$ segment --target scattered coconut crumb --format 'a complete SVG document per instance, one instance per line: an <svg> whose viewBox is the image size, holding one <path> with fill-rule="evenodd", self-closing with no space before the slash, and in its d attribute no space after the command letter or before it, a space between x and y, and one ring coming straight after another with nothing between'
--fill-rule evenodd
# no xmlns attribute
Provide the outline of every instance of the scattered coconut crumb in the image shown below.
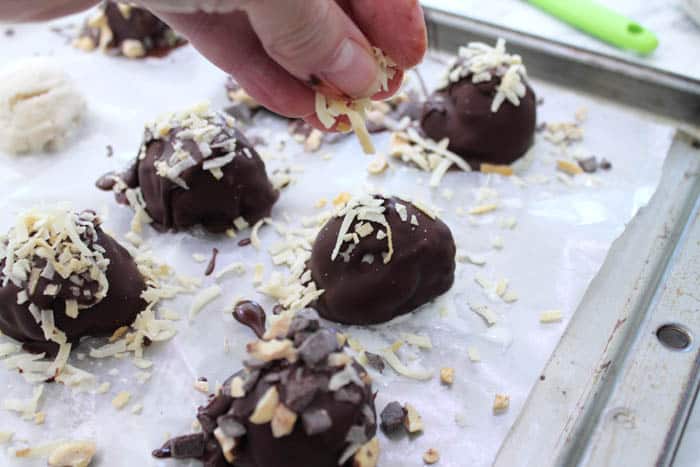
<svg viewBox="0 0 700 467"><path fill-rule="evenodd" d="M583 173L583 169L580 167L578 163L573 162L565 160L557 160L556 162L558 170L567 174L573 176L579 175Z"/></svg>
<svg viewBox="0 0 700 467"><path fill-rule="evenodd" d="M262 263L258 263L254 265L254 272L253 283L254 285L258 285L262 283L263 282L264 274L264 266Z"/></svg>
<svg viewBox="0 0 700 467"><path fill-rule="evenodd" d="M209 259L207 255L205 255L198 253L193 253L192 256L193 260L198 263L203 263L207 261Z"/></svg>
<svg viewBox="0 0 700 467"><path fill-rule="evenodd" d="M320 198L314 205L314 207L320 209L324 208L327 204L327 202L328 202L326 198Z"/></svg>
<svg viewBox="0 0 700 467"><path fill-rule="evenodd" d="M454 368L449 367L445 367L440 369L440 379L441 383L448 386L453 384L454 382L454 375L455 371Z"/></svg>
<svg viewBox="0 0 700 467"><path fill-rule="evenodd" d="M438 450L434 448L430 448L424 453L422 458L425 463L430 465L434 464L438 462L440 458L440 455Z"/></svg>
<svg viewBox="0 0 700 467"><path fill-rule="evenodd" d="M388 166L387 160L383 155L378 155L368 164L367 169L368 172L373 175L377 175L381 174L387 170Z"/></svg>
<svg viewBox="0 0 700 467"><path fill-rule="evenodd" d="M4 431L0 431L0 444L4 444L9 443L12 439L14 435L14 432Z"/></svg>
<svg viewBox="0 0 700 467"><path fill-rule="evenodd" d="M432 349L432 344L431 340L429 336L421 335L410 333L401 333L401 339L407 343L415 346L421 348L428 349Z"/></svg>
<svg viewBox="0 0 700 467"><path fill-rule="evenodd" d="M493 414L499 414L504 413L509 407L510 399L508 395L502 394L496 394L493 405Z"/></svg>
<svg viewBox="0 0 700 467"><path fill-rule="evenodd" d="M97 449L96 444L91 441L69 441L58 445L48 456L48 465L52 467L87 467L91 462L96 453Z"/></svg>
<svg viewBox="0 0 700 467"><path fill-rule="evenodd" d="M492 326L498 322L498 317L492 309L486 305L479 305L469 304L471 310L482 318L489 327Z"/></svg>
<svg viewBox="0 0 700 467"><path fill-rule="evenodd" d="M479 350L475 347L470 345L467 349L467 351L468 357L471 362L476 363L481 361L481 358Z"/></svg>
<svg viewBox="0 0 700 467"><path fill-rule="evenodd" d="M501 250L504 248L504 241L502 237L500 236L494 236L491 240L491 245L494 249Z"/></svg>
<svg viewBox="0 0 700 467"><path fill-rule="evenodd" d="M493 211L498 208L498 204L494 203L480 205L470 208L467 212L471 215L482 215Z"/></svg>
<svg viewBox="0 0 700 467"><path fill-rule="evenodd" d="M98 394L103 394L107 393L110 389L111 387L111 383L107 382L103 382L97 387L96 392Z"/></svg>
<svg viewBox="0 0 700 467"><path fill-rule="evenodd" d="M112 401L112 404L115 409L120 410L124 408L128 403L132 395L127 391L123 391L118 393Z"/></svg>
<svg viewBox="0 0 700 467"><path fill-rule="evenodd" d="M404 420L404 425L406 429L409 433L414 433L418 432L423 431L424 427L422 419L415 407L407 403L403 406L406 414Z"/></svg>
<svg viewBox="0 0 700 467"><path fill-rule="evenodd" d="M412 379L423 380L429 380L433 378L433 373L431 370L421 369L410 369L402 362L391 348L383 350L381 354L389 365L399 374Z"/></svg>
<svg viewBox="0 0 700 467"><path fill-rule="evenodd" d="M134 404L131 409L131 413L135 415L138 415L142 413L143 409L143 404L140 403Z"/></svg>
<svg viewBox="0 0 700 467"><path fill-rule="evenodd" d="M563 319L562 310L548 310L540 313L539 322L545 324L559 322Z"/></svg>
<svg viewBox="0 0 700 467"><path fill-rule="evenodd" d="M34 414L34 423L38 425L42 425L45 422L46 416L45 412L38 412Z"/></svg>

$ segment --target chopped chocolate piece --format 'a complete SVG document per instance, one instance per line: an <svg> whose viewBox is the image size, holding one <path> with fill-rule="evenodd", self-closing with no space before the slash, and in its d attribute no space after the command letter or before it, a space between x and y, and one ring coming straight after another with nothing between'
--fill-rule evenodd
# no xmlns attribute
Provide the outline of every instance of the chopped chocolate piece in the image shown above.
<svg viewBox="0 0 700 467"><path fill-rule="evenodd" d="M114 152L112 145L107 145L106 148L106 156L107 158L111 158L113 156Z"/></svg>
<svg viewBox="0 0 700 467"><path fill-rule="evenodd" d="M241 239L238 243L239 244L237 245L242 247L250 245L252 242L253 241L249 238L243 238L245 239Z"/></svg>
<svg viewBox="0 0 700 467"><path fill-rule="evenodd" d="M245 300L237 303L234 307L233 316L238 322L250 328L258 338L262 338L265 332L266 315L262 307L256 302Z"/></svg>
<svg viewBox="0 0 700 467"><path fill-rule="evenodd" d="M578 163L582 170L587 173L595 173L598 168L598 163L596 158L593 156L585 159L579 160L578 159Z"/></svg>
<svg viewBox="0 0 700 467"><path fill-rule="evenodd" d="M696 149L700 149L700 139L693 139L691 143L691 146Z"/></svg>
<svg viewBox="0 0 700 467"><path fill-rule="evenodd" d="M338 343L336 333L327 329L322 329L307 338L299 348L299 355L307 365L314 366L324 361L330 354L338 349Z"/></svg>
<svg viewBox="0 0 700 467"><path fill-rule="evenodd" d="M278 315L285 311L285 307L280 304L275 304L272 310L272 312L274 315Z"/></svg>
<svg viewBox="0 0 700 467"><path fill-rule="evenodd" d="M359 404L362 399L362 395L356 386L351 385L347 385L337 390L334 395L335 400L342 402L348 402L354 404Z"/></svg>
<svg viewBox="0 0 700 467"><path fill-rule="evenodd" d="M368 365L378 371L379 373L383 373L385 366L384 358L380 355L365 351L365 355L367 359Z"/></svg>
<svg viewBox="0 0 700 467"><path fill-rule="evenodd" d="M395 197L388 198L367 195L349 200L345 208L323 226L314 243L311 257L307 266L317 287L325 291L315 304L322 317L334 321L349 324L374 324L388 321L397 316L408 313L449 290L454 280L456 247L449 227L427 209ZM418 225L409 221L415 216Z"/></svg>
<svg viewBox="0 0 700 467"><path fill-rule="evenodd" d="M326 431L332 427L332 421L328 412L324 409L314 409L304 412L302 415L302 421L306 435L312 436Z"/></svg>
<svg viewBox="0 0 700 467"><path fill-rule="evenodd" d="M366 447L357 451L357 446L366 443L376 435L376 417L373 393L370 382L359 378L333 392L330 381L335 375L350 368L355 376L365 374L365 370L349 355L340 353L335 329L319 329L318 315L311 310L300 310L294 326L297 330L283 340L259 341L258 345L248 346L249 350L280 342L292 342L297 340L297 334L310 334L304 342L305 350L293 347L294 356L305 353L311 365L303 358L289 359L283 356L266 362L266 367L256 370L248 366L226 380L220 392L204 407L199 407L198 416L203 431L201 435L205 441L203 451L192 457L201 460L205 466L224 467L232 464L248 467L321 467L361 465L373 466L377 463L367 463L368 456L376 460L376 441L370 453ZM155 456L167 457L173 445L169 444L162 450L153 451ZM327 344L331 335L334 339L332 358L319 358L332 347ZM346 364L343 371L332 362Z"/></svg>
<svg viewBox="0 0 700 467"><path fill-rule="evenodd" d="M237 438L246 434L246 430L245 426L237 421L236 420L234 415L226 414L228 415L223 415L217 418L217 424L222 430L224 434L228 436L233 438Z"/></svg>
<svg viewBox="0 0 700 467"><path fill-rule="evenodd" d="M130 325L147 304L141 297L146 288L145 281L130 254L111 237L102 231L99 218L90 210L79 214L56 208L52 209L34 209L22 214L15 225L23 225L21 232L14 228L0 240L0 285L0 320L0 329L5 334L24 343L33 350L55 355L64 334L67 341L76 345L82 336L111 336L116 329ZM15 266L23 263L28 270L24 272ZM47 255L51 256L51 263L47 263ZM70 232L78 232L77 236L72 236Z"/></svg>
<svg viewBox="0 0 700 467"><path fill-rule="evenodd" d="M214 271L216 266L216 261L219 251L217 248L213 248L212 251L212 255L204 274L207 276L211 275Z"/></svg>
<svg viewBox="0 0 700 467"><path fill-rule="evenodd" d="M297 371L288 378L286 389L286 396L283 403L296 412L302 412L312 402L315 397L317 392L321 386L318 378L313 375L300 375Z"/></svg>
<svg viewBox="0 0 700 467"><path fill-rule="evenodd" d="M4 31L4 35L7 37L11 37L15 35L15 30L11 28L6 28Z"/></svg>
<svg viewBox="0 0 700 467"><path fill-rule="evenodd" d="M604 170L609 170L612 168L612 164L606 159L602 159L599 165L600 168Z"/></svg>
<svg viewBox="0 0 700 467"><path fill-rule="evenodd" d="M495 48L468 45L462 48L464 52L447 72L447 84L432 95L425 104L421 121L421 126L425 134L434 141L449 139L448 149L465 159L473 169L478 169L482 163L507 165L522 157L533 144L536 121L536 98L526 79L525 67L513 56L505 53L505 44L500 41ZM484 69L484 63L495 63L491 69Z"/></svg>
<svg viewBox="0 0 700 467"><path fill-rule="evenodd" d="M391 433L397 430L398 428L403 426L403 421L406 415L406 412L399 402L395 401L389 403L382 411L380 415L381 425L382 430L387 433Z"/></svg>
<svg viewBox="0 0 700 467"><path fill-rule="evenodd" d="M303 331L313 332L319 329L320 323L318 313L314 310L310 308L306 308L296 313L290 325L288 332L288 336L291 337Z"/></svg>
<svg viewBox="0 0 700 467"><path fill-rule="evenodd" d="M235 220L242 216L250 225L269 215L271 208L279 196L266 175L264 162L238 129L234 120L220 112L213 112L206 106L200 106L181 112L168 114L146 127L139 155L130 169L119 177L123 183L111 184L118 202L129 205L138 212L144 210L156 228L163 230L183 230L198 224L215 233L222 233L232 228ZM99 188L107 188L109 184L100 183Z"/></svg>

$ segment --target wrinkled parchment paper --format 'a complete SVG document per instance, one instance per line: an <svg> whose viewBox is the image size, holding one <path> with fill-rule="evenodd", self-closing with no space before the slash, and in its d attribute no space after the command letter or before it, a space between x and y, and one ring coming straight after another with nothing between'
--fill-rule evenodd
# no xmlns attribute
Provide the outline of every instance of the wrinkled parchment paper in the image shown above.
<svg viewBox="0 0 700 467"><path fill-rule="evenodd" d="M429 383L406 379L387 368L382 376L373 371L379 412L392 399L412 403L424 417L425 429L423 435L382 441L381 466L420 466L423 451L434 447L441 452L440 466L489 465L592 278L600 267L612 242L655 191L673 130L625 108L537 81L532 85L545 102L538 108L540 122L572 121L575 110L585 105L589 113L580 150L613 161L612 171L574 178L570 185L558 179L554 168L555 148L538 135L531 166L521 174L525 187L499 176L458 172L448 172L438 190L428 187L429 175L394 159L387 173L374 177L365 171L369 160L353 137L309 155L291 139L281 154L276 148L287 125L271 116L260 116L248 133L266 136L272 141L262 152L278 156L267 162L268 169L291 168L296 181L284 191L271 217L282 222L320 213L314 205L321 197L330 200L340 192L360 192L369 184L390 193L409 194L441 209L460 249L486 258L484 267L458 262L455 286L444 297L414 313L374 328L343 328L369 351L380 351L408 331L430 336L434 347L427 351L404 345L398 353L403 361L436 372ZM149 453L171 435L188 433L197 408L207 397L192 388L196 377L208 377L212 388L239 368L245 345L253 335L230 317L231 306L238 296L258 300L270 310L273 302L253 290L252 264L264 263L267 277L273 271L266 249L280 239L270 226L261 228L262 251L236 245L246 232L234 239L195 232L160 234L147 227L144 236L157 255L182 274L201 277L205 288L214 282L202 274L207 265L193 261L192 253L209 254L214 246L220 250L217 269L238 260L249 266L245 277L232 275L220 282L225 292L190 323L186 318L192 298L183 295L167 305L181 314L178 335L171 341L148 348L146 356L155 362L150 380L140 385L136 380L137 370L129 359L100 361L76 358L101 342L88 341L75 350L70 363L95 374L98 382L111 382L109 394L76 393L57 384L47 385L41 408L48 416L41 427L7 411L0 411L0 431L14 431L16 439L34 445L59 439L94 439L99 447L95 466L176 465L152 459ZM98 175L124 166L137 152L145 120L208 99L216 109L227 105L224 89L225 76L187 45L162 59L135 61L76 51L48 27L80 22L79 16L52 23L14 27L14 37L0 37L2 62L34 54L54 55L79 84L89 103L85 124L64 149L56 153L16 157L0 153L0 229L7 230L19 210L39 204L66 201L78 208L94 208L103 215L106 228L122 240L133 214L93 186ZM475 281L476 274L489 280L507 279L519 299L510 305L488 294ZM30 398L32 388L18 376L0 367L0 388L4 397ZM482 202L476 199L490 192L485 187L499 194L499 210L480 217L456 214ZM500 320L491 328L469 308L469 303L491 306ZM437 82L444 66L433 58L420 68L429 85ZM495 393L510 395L510 408L500 416L491 413ZM132 402L120 412L109 402L122 389L132 392ZM441 385L437 374L442 366L455 368L455 381L451 389ZM561 323L539 324L540 312L560 309L565 317ZM2 448L2 465L45 465L45 460L10 461ZM388 133L374 138L378 151L389 151ZM481 362L470 362L467 347L479 350ZM501 227L502 219L517 219L515 229ZM144 404L140 416L130 413L134 404ZM502 239L502 250L491 246L497 236ZM114 147L114 156L107 159L105 145ZM451 201L442 196L444 188L454 192Z"/></svg>

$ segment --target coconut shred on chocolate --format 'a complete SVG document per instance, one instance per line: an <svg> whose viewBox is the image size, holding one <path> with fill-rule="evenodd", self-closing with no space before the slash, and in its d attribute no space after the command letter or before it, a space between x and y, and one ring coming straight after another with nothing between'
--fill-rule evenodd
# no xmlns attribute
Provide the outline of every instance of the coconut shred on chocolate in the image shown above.
<svg viewBox="0 0 700 467"><path fill-rule="evenodd" d="M279 195L267 177L264 162L237 127L235 119L222 112L211 111L207 105L201 105L185 111L169 114L146 126L138 157L130 169L121 174L107 174L97 182L98 189L115 191L117 200L132 207L156 227L162 230L181 230L200 224L210 232L220 233L242 224L252 224L269 215L272 207Z"/></svg>
<svg viewBox="0 0 700 467"><path fill-rule="evenodd" d="M77 342L81 337L110 335L119 327L130 325L147 304L140 296L146 288L145 282L130 254L112 238L101 230L99 218L91 211L77 213L59 208L31 210L19 216L15 225L6 235L0 237L0 330L7 335L24 343L27 350L55 355L60 345Z"/></svg>
<svg viewBox="0 0 700 467"><path fill-rule="evenodd" d="M408 313L449 290L454 280L456 247L450 230L430 209L396 197L389 198L377 195L365 195L353 199L323 226L314 242L311 258L307 264L317 288L325 290L315 305L325 319L348 324L374 324L388 321L397 316Z"/></svg>
<svg viewBox="0 0 700 467"><path fill-rule="evenodd" d="M505 40L499 39L495 47L480 43L472 43L460 48L459 55L448 70L444 84L425 103L421 124L422 130L431 139L437 141L449 139L448 149L464 158L474 169L485 163L503 165L510 164L524 155L533 143L536 123L536 96L527 82L527 73L520 56L506 53Z"/></svg>
<svg viewBox="0 0 700 467"><path fill-rule="evenodd" d="M98 48L104 52L111 51L129 58L139 58L150 55L161 55L185 43L170 27L147 10L126 2L104 1L98 8L97 12L87 20L79 35L73 42L76 47L86 51L91 51Z"/></svg>
<svg viewBox="0 0 700 467"><path fill-rule="evenodd" d="M206 467L222 467L231 465L243 467L376 467L380 447L376 436L376 416L371 381L365 369L346 353L339 343L336 331L321 326L316 311L303 308L294 317L285 313L268 329L267 340L254 341L247 346L248 358L243 369L229 378L206 406L199 408L197 416L203 432L170 439L153 456L201 460Z"/></svg>

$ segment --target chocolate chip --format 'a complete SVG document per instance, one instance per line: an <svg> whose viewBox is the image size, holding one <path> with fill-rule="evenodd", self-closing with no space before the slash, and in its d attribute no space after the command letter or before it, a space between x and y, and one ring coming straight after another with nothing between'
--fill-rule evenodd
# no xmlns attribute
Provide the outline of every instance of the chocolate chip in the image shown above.
<svg viewBox="0 0 700 467"><path fill-rule="evenodd" d="M332 425L332 421L328 413L325 409L314 409L304 412L302 415L302 421L305 432L309 437L327 431Z"/></svg>
<svg viewBox="0 0 700 467"><path fill-rule="evenodd" d="M400 427L403 426L403 421L406 414L404 409L398 401L392 401L382 411L380 415L381 425L382 430L387 433L393 432Z"/></svg>
<svg viewBox="0 0 700 467"><path fill-rule="evenodd" d="M365 357L366 355L368 365L376 370L381 374L385 368L385 363L383 357L377 354L369 352L365 352Z"/></svg>
<svg viewBox="0 0 700 467"><path fill-rule="evenodd" d="M341 388L334 392L334 399L339 402L346 402L354 404L359 404L362 399L362 395L359 389L355 386L348 385Z"/></svg>
<svg viewBox="0 0 700 467"><path fill-rule="evenodd" d="M301 375L297 373L290 376L285 389L285 404L292 410L298 413L304 410L313 400L321 387L321 380L312 375Z"/></svg>
<svg viewBox="0 0 700 467"><path fill-rule="evenodd" d="M593 156L588 158L577 161L582 170L587 173L595 173L598 168L598 163L596 158Z"/></svg>
<svg viewBox="0 0 700 467"><path fill-rule="evenodd" d="M233 438L237 438L242 436L246 434L246 430L245 426L238 422L233 415L227 414L228 415L223 415L217 418L217 423L225 435Z"/></svg>
<svg viewBox="0 0 700 467"><path fill-rule="evenodd" d="M311 366L315 366L324 361L330 354L338 349L338 342L335 333L325 329L316 332L305 340L298 350L299 355L304 362Z"/></svg>
<svg viewBox="0 0 700 467"><path fill-rule="evenodd" d="M612 163L609 161L605 159L602 159L599 166L600 166L601 169L606 170L610 170L612 167Z"/></svg>
<svg viewBox="0 0 700 467"><path fill-rule="evenodd" d="M170 450L170 457L177 459L188 459L199 458L204 454L205 444L205 438L203 434L199 433L177 437L172 439L168 442Z"/></svg>

